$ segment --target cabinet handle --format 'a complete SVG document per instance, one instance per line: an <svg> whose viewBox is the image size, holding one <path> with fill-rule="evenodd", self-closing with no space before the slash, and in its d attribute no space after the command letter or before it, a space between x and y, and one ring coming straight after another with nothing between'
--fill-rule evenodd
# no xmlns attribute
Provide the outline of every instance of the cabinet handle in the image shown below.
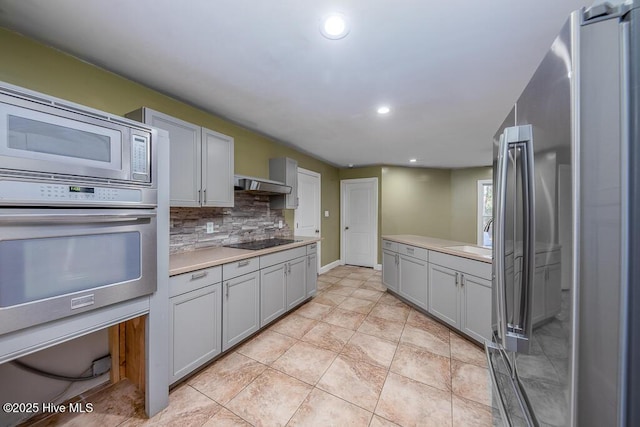
<svg viewBox="0 0 640 427"><path fill-rule="evenodd" d="M203 192L203 204L206 204L206 189L204 189Z"/></svg>
<svg viewBox="0 0 640 427"><path fill-rule="evenodd" d="M242 261L238 262L238 267L244 267L248 265L249 265L250 261L251 260L244 260L246 261Z"/></svg>
<svg viewBox="0 0 640 427"><path fill-rule="evenodd" d="M463 282L465 281L464 274L461 274L461 278L460 282L461 286L464 286L465 283Z"/></svg>
<svg viewBox="0 0 640 427"><path fill-rule="evenodd" d="M459 273L457 272L455 272L455 285L459 285Z"/></svg>
<svg viewBox="0 0 640 427"><path fill-rule="evenodd" d="M201 202L201 190L198 190L198 204L202 203Z"/></svg>
<svg viewBox="0 0 640 427"><path fill-rule="evenodd" d="M203 278L207 276L208 274L208 272L206 271L198 273L196 273L192 274L191 279L191 280L195 280Z"/></svg>
<svg viewBox="0 0 640 427"><path fill-rule="evenodd" d="M229 293L229 282L226 282L225 287L226 285L226 296L228 299Z"/></svg>
<svg viewBox="0 0 640 427"><path fill-rule="evenodd" d="M414 249L412 248L407 247L406 249L407 253L411 253L412 254L414 253Z"/></svg>

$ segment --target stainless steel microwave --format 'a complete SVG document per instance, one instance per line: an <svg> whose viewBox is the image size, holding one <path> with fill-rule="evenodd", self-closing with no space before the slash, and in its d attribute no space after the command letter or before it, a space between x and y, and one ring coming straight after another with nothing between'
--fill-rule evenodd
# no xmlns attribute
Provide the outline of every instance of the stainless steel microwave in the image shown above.
<svg viewBox="0 0 640 427"><path fill-rule="evenodd" d="M32 174L35 180L44 177L72 180L78 177L103 184L154 187L151 168L152 163L151 134L148 129L137 127L128 120L119 118L94 110L32 92L0 82L0 173L4 175L18 174L23 176Z"/></svg>

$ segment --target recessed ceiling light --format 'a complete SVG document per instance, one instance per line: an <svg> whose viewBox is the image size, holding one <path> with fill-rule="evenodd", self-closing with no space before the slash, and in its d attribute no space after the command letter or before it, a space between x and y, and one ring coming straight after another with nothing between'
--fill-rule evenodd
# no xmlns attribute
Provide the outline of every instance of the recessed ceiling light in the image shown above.
<svg viewBox="0 0 640 427"><path fill-rule="evenodd" d="M417 162L417 159L413 158L409 160L412 164L413 163Z"/></svg>
<svg viewBox="0 0 640 427"><path fill-rule="evenodd" d="M390 108L387 106L380 106L377 110L378 114L383 114L381 115L388 114L390 112Z"/></svg>
<svg viewBox="0 0 640 427"><path fill-rule="evenodd" d="M349 32L349 28L348 23L344 15L340 13L335 13L326 16L323 20L320 27L321 34L325 37L331 39L335 40L344 38Z"/></svg>

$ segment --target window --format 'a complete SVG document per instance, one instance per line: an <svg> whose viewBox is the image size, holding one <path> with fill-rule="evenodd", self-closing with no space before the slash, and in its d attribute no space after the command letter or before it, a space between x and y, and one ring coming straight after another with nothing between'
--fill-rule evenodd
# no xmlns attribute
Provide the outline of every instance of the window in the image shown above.
<svg viewBox="0 0 640 427"><path fill-rule="evenodd" d="M492 180L478 180L478 194L477 198L478 202L477 216L478 214L477 225L477 243L479 246L492 247L493 217L492 209L493 205L493 187Z"/></svg>

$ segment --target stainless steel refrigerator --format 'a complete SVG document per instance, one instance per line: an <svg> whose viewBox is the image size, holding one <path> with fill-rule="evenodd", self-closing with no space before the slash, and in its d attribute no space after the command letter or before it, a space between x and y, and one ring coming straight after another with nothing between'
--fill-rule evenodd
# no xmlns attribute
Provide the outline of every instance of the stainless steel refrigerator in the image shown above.
<svg viewBox="0 0 640 427"><path fill-rule="evenodd" d="M640 0L617 6L602 5L572 13L494 138L494 189L493 339L485 345L493 387L494 424L521 426L640 426L640 119L638 105L640 98Z"/></svg>

